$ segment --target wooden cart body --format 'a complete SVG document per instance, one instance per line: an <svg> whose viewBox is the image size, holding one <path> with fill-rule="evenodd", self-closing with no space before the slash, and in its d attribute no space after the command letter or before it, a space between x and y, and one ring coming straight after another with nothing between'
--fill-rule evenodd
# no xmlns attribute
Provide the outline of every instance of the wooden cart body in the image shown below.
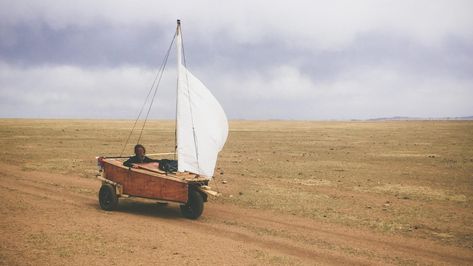
<svg viewBox="0 0 473 266"><path fill-rule="evenodd" d="M102 165L103 169L102 176L102 181L108 183L113 184L116 188L116 192L118 197L125 196L139 197L179 203L184 204L188 202L189 191L190 187L202 191L205 201L207 192L205 189L210 179L187 172L179 173L167 173L156 168L152 168L145 165L134 168L123 166L123 162L113 159L102 159ZM211 193L214 191L208 191Z"/></svg>

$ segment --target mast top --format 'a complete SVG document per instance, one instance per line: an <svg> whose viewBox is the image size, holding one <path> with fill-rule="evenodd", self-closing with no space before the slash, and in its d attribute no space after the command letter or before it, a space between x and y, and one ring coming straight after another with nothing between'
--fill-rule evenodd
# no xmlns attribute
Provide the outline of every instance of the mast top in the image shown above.
<svg viewBox="0 0 473 266"><path fill-rule="evenodd" d="M181 22L180 19L177 19L177 24L179 27Z"/></svg>

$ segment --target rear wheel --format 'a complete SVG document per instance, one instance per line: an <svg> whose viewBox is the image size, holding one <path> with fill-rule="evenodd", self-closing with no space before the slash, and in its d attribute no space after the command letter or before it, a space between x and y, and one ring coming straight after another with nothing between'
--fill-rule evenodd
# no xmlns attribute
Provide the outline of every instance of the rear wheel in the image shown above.
<svg viewBox="0 0 473 266"><path fill-rule="evenodd" d="M115 187L110 184L103 184L100 189L99 194L99 199L100 207L104 210L108 211L112 211L116 209L118 204L118 196L117 198Z"/></svg>
<svg viewBox="0 0 473 266"><path fill-rule="evenodd" d="M182 213L184 217L191 219L196 219L200 217L203 211L204 207L204 203L202 195L197 191L193 189L189 191L189 197L188 202L184 205L180 205L181 213Z"/></svg>

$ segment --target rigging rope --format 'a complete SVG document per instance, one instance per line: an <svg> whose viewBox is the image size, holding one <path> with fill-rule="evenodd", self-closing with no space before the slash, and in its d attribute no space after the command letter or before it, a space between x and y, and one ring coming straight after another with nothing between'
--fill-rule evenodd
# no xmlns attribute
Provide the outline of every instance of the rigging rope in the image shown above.
<svg viewBox="0 0 473 266"><path fill-rule="evenodd" d="M176 33L174 35L160 67L157 73L150 89L143 104L131 130L128 136L121 152L120 155L121 157L125 150L127 145L140 117L152 91L154 90L153 96L146 115L139 137L137 141L137 145L140 142L144 128L146 124L150 111L154 102L155 97L165 69L167 62L171 49L176 37Z"/></svg>
<svg viewBox="0 0 473 266"><path fill-rule="evenodd" d="M158 82L157 83L152 99L145 118L139 137L137 141L137 143L139 143L141 139L143 131L145 126L151 109L154 102L157 91L163 75L164 74L164 70L167 63L167 61L169 57L170 51L172 47L175 38L175 34L167 52L163 63L162 66Z"/></svg>

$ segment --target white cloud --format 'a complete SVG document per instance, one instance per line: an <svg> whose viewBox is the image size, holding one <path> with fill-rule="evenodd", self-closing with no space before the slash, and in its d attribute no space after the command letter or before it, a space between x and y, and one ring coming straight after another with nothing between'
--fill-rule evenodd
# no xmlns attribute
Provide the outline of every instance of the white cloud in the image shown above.
<svg viewBox="0 0 473 266"><path fill-rule="evenodd" d="M333 80L314 81L291 66L277 66L265 73L254 72L238 75L213 75L210 82L206 82L207 76L203 79L222 104L230 118L269 119L336 119L367 118L389 116L464 116L472 114L473 84L472 80L457 80L446 77L433 77L425 78L393 69L356 68ZM134 67L85 69L72 66L45 66L34 68L23 68L2 64L0 68L1 117L58 117L87 118L135 118L141 106L155 76L154 71ZM174 118L175 73L165 73L150 117L157 118Z"/></svg>
<svg viewBox="0 0 473 266"><path fill-rule="evenodd" d="M393 68L375 68L359 67L343 73L335 79L331 80L317 81L305 76L292 67L288 66L279 66L274 68L269 74L253 73L240 76L226 76L217 82L213 81L217 88L222 88L225 92L218 94L231 114L237 117L244 117L256 119L277 118L294 119L365 119L377 117L405 116L424 117L468 116L473 112L473 107L470 103L473 99L473 80L458 80L447 76L425 77Z"/></svg>
<svg viewBox="0 0 473 266"><path fill-rule="evenodd" d="M465 116L473 112L470 102L473 97L473 81L460 81L446 77L432 77L426 78L409 73L392 69L367 69L361 68L348 72L342 77L333 82L319 85L319 89L325 90L321 97L322 101L317 101L336 118L373 118L373 113L378 117L403 116L424 117Z"/></svg>
<svg viewBox="0 0 473 266"><path fill-rule="evenodd" d="M310 77L304 76L296 67L283 65L267 69L265 73L252 72L248 73L240 73L244 76L233 76L237 73L231 73L231 75L222 75L219 80L211 82L218 85L215 87L223 88L237 98L241 98L248 99L248 98L269 100L294 100L311 92L313 87Z"/></svg>
<svg viewBox="0 0 473 266"><path fill-rule="evenodd" d="M155 77L154 71L135 67L110 68L106 69L99 68L86 70L73 66L43 66L32 68L24 68L2 64L0 64L0 88L1 98L0 117L19 117L23 116L42 117L62 117L85 118L110 118L114 117L129 118L136 118ZM174 104L173 95L176 86L171 84L176 78L171 79L163 79L158 92L158 96L153 107L154 117L168 117L176 108L168 106Z"/></svg>

